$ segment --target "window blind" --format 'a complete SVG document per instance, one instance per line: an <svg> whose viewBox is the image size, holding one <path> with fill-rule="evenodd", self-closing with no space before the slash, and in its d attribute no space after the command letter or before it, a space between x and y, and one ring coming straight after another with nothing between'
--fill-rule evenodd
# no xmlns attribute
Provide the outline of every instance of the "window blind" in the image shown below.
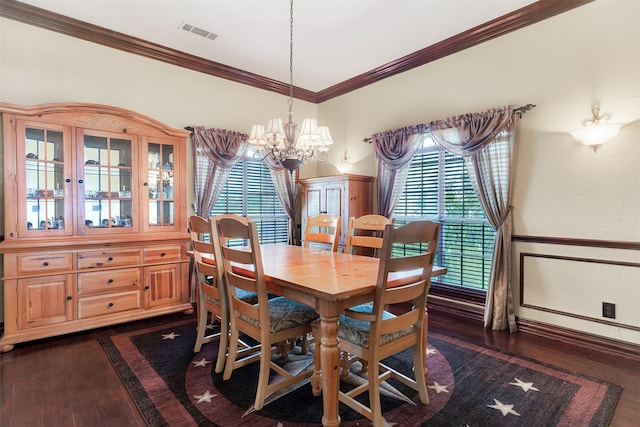
<svg viewBox="0 0 640 427"><path fill-rule="evenodd" d="M447 267L448 274L434 278L434 282L449 285L482 290L487 290L490 273L495 232L488 222L481 205L473 189L462 157L448 153L427 137L423 146L416 154L412 160L405 189L393 213L397 225L421 219L426 219L442 223L436 260L436 264ZM402 254L414 253L422 248L408 245L402 248L395 248L396 252Z"/></svg>
<svg viewBox="0 0 640 427"><path fill-rule="evenodd" d="M223 189L212 210L210 215L217 215L227 213L232 213L249 217L251 221L256 222L260 243L273 243L288 242L289 219L276 194L269 169L261 162L256 159L245 158L234 165L225 184Z"/></svg>

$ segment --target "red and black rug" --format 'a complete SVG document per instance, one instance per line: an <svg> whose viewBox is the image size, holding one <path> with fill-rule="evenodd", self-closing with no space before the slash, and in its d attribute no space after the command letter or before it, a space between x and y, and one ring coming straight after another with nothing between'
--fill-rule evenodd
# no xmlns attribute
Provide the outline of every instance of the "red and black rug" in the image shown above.
<svg viewBox="0 0 640 427"><path fill-rule="evenodd" d="M389 426L607 426L622 390L619 386L490 349L431 331L429 336L428 377L430 405L423 406L414 391L396 382L383 391L383 414ZM194 354L195 322L189 320L144 329L100 339L105 351L149 426L249 426L254 427L321 426L322 398L312 396L310 385L306 383L273 400L260 411L253 411L258 363L234 371L230 380L224 382L221 375L213 372L218 342L205 345L200 353ZM370 422L345 406L340 404L340 414L343 426L368 426ZM409 351L386 360L391 365L410 374L412 364ZM288 360L288 369L304 369L311 361L310 356L294 356ZM353 387L357 375L343 387ZM409 398L404 400L398 391Z"/></svg>

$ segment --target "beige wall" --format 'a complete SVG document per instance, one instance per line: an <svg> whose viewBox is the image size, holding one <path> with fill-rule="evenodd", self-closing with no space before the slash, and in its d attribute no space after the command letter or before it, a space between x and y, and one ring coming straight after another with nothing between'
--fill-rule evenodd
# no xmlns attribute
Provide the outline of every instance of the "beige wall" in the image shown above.
<svg viewBox="0 0 640 427"><path fill-rule="evenodd" d="M508 104L519 106L532 102L538 106L518 121L516 148L513 203L514 233L520 235L640 242L640 34L640 2L598 1L561 15L319 105L319 120L330 124L335 141L348 141L350 154L359 161L353 173L372 174L375 170L371 148L360 140L376 132ZM525 318L633 342L640 343L640 333L636 330L600 324L602 301L616 303L616 322L640 329L640 268L591 262L589 260L640 263L640 251L602 249L555 245L514 243L512 288L516 305L520 298L520 255L529 253L551 257L523 256L523 303L530 307L517 307L518 316ZM591 105L596 102L616 121L628 123L614 140L596 153L574 141L566 131L577 127L590 116ZM330 152L335 162L342 153L341 149ZM328 164L320 172L332 173Z"/></svg>
<svg viewBox="0 0 640 427"><path fill-rule="evenodd" d="M372 133L508 104L538 104L518 123L514 183L514 234L522 235L640 242L640 38L640 1L601 0L316 106L299 100L294 105L296 120L316 115L321 123L329 125L335 141L328 163L304 166L301 176L336 174L335 166L346 147L356 163L353 173L376 175L372 147L361 141ZM77 101L115 105L143 113L172 126L200 125L247 131L253 122L265 122L272 114L286 115L286 97L142 58L0 18L0 101L22 104ZM528 307L516 307L520 317L636 343L640 341L640 313L640 268L574 260L572 258L640 264L640 251L603 249L515 242L513 256L513 288L516 306L520 299L520 254L526 254L523 259L523 301ZM590 114L591 105L596 102L616 121L628 123L614 140L594 154L592 150L575 142L565 131L579 126ZM615 302L619 327L601 323L601 301Z"/></svg>

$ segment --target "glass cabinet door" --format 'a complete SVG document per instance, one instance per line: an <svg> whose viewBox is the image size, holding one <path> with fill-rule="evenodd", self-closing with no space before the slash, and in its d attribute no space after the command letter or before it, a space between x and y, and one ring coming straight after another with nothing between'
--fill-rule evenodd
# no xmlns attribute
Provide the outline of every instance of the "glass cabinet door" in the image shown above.
<svg viewBox="0 0 640 427"><path fill-rule="evenodd" d="M18 217L24 219L18 226L19 234L24 235L52 235L56 234L69 235L73 226L71 215L71 186L72 180L70 164L71 164L70 139L64 127L55 125L33 124L23 122L18 128L18 158L23 158L24 162L18 162L19 176L24 178L18 180L18 200L25 201L20 203Z"/></svg>
<svg viewBox="0 0 640 427"><path fill-rule="evenodd" d="M128 232L137 231L138 227L134 189L133 185L136 181L134 176L135 152L135 137L130 137L95 131L81 130L79 139L82 143L81 156L80 188L82 193L79 195L81 216L83 223L78 226L85 233L101 233Z"/></svg>
<svg viewBox="0 0 640 427"><path fill-rule="evenodd" d="M175 199L174 188L178 177L174 176L174 155L175 145L173 141L161 141L155 140L147 143L147 165L148 165L146 185L148 189L148 230L157 232L159 227L164 227L175 228Z"/></svg>

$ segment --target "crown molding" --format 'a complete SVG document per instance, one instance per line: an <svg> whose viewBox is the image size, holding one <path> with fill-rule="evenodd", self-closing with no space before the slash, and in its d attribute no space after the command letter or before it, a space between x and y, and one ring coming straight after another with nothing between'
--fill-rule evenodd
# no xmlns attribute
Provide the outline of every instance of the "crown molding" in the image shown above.
<svg viewBox="0 0 640 427"><path fill-rule="evenodd" d="M182 52L52 12L13 0L0 0L0 16L34 26L98 44L239 83L289 96L289 84ZM594 1L595 0L541 0L452 37L320 91L316 92L294 86L293 94L295 98L317 104L345 94L392 76L412 69L471 47Z"/></svg>

